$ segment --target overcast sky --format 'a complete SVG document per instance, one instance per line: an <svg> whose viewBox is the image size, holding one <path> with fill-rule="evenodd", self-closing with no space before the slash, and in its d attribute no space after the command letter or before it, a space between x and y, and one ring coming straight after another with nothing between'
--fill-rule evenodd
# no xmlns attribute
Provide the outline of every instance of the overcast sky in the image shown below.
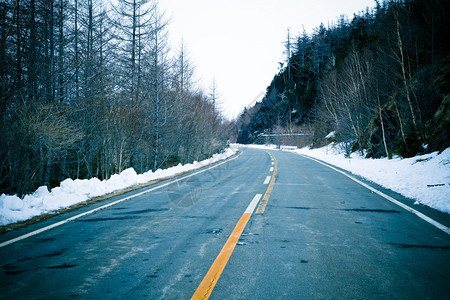
<svg viewBox="0 0 450 300"><path fill-rule="evenodd" d="M191 59L194 63L199 84L206 90L211 86L214 78L219 93L224 114L230 118L235 117L257 97L266 90L274 75L278 72L279 64L284 58L283 49L289 27L292 37L298 36L304 29L309 34L323 22L325 26L336 22L341 14L345 14L351 19L355 13L375 6L375 0L160 0L159 5L161 10L165 12L166 18L170 18L169 31L170 44L173 49L178 49L182 39Z"/></svg>

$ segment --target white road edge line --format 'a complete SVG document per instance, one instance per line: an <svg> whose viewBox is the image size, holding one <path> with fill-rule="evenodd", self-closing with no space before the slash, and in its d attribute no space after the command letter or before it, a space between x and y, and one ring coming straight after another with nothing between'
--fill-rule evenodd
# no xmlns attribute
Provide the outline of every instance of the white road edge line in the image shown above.
<svg viewBox="0 0 450 300"><path fill-rule="evenodd" d="M361 185L395 204L412 213L427 222L441 230L450 235L450 228L449 228L442 224L429 217L418 211L389 196L382 192L364 183L350 175L328 164L316 159L303 154L298 154L304 157L315 161L336 171L342 174Z"/></svg>
<svg viewBox="0 0 450 300"><path fill-rule="evenodd" d="M262 196L262 194L256 194L255 196L244 213L248 213L252 214L254 211L256 207Z"/></svg>
<svg viewBox="0 0 450 300"><path fill-rule="evenodd" d="M231 161L239 157L243 152L241 152L236 156L230 159L226 159L222 162L207 168L179 178L150 189L141 192L124 198L110 203L94 209L71 217L61 221L28 233L10 240L0 243L0 248L4 247L11 244L38 234L60 226L71 221L75 220L79 218L93 213L102 209L104 209L122 202L133 198L153 191L177 182L199 174L214 168Z"/></svg>
<svg viewBox="0 0 450 300"><path fill-rule="evenodd" d="M271 176L267 176L264 182L264 184L269 184L270 180L271 180Z"/></svg>

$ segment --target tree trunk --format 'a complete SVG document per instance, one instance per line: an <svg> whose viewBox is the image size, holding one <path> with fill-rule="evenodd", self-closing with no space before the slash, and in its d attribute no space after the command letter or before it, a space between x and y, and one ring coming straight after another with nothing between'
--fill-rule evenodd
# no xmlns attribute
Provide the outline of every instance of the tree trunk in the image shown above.
<svg viewBox="0 0 450 300"><path fill-rule="evenodd" d="M382 110L380 100L378 86L376 87L377 97L378 109L380 120L382 132L382 139L387 159L388 158L390 157L389 152L387 146L385 132L384 123L382 114Z"/></svg>
<svg viewBox="0 0 450 300"><path fill-rule="evenodd" d="M396 20L397 30L397 38L398 46L400 54L400 63L402 71L402 79L404 86L406 94L406 96L410 111L412 119L413 124L415 128L416 131L417 129L416 117L414 111L410 94L410 91L407 83L407 79L405 63L404 55L403 50L403 43L401 38L400 29L400 25L398 19Z"/></svg>

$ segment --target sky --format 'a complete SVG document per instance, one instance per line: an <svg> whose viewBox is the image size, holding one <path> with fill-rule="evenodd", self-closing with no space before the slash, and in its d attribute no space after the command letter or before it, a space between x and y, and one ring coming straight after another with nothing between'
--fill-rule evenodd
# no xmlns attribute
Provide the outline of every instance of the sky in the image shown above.
<svg viewBox="0 0 450 300"><path fill-rule="evenodd" d="M343 13L351 19L355 13L375 6L375 0L159 0L159 6L169 20L169 43L174 51L181 48L181 40L195 68L197 84L208 93L214 81L223 114L230 119L237 117L244 108L252 105L256 99L260 100L280 66L279 62L285 61L284 46L288 29L292 38L306 31L310 35L322 22L326 26L336 22Z"/></svg>

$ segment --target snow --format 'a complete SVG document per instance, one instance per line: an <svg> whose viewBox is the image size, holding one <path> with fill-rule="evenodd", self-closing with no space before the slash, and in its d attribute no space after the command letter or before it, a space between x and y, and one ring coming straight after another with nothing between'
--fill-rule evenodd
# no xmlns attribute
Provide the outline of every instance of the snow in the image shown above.
<svg viewBox="0 0 450 300"><path fill-rule="evenodd" d="M0 225L5 225L29 219L35 216L58 210L82 202L86 201L94 197L103 195L139 184L143 184L154 180L169 177L206 166L207 165L227 158L235 154L237 150L234 146L227 149L224 153L216 154L211 158L200 162L194 162L191 164L179 165L166 169L159 169L154 172L150 171L142 174L137 174L133 168L126 169L119 174L112 175L108 180L99 180L98 178L84 179L67 179L61 182L59 187L55 187L49 191L46 186L39 187L33 194L25 195L22 199L15 195L0 195Z"/></svg>
<svg viewBox="0 0 450 300"><path fill-rule="evenodd" d="M333 131L329 133L325 138L327 139L331 139L335 137L335 131Z"/></svg>
<svg viewBox="0 0 450 300"><path fill-rule="evenodd" d="M450 213L450 147L441 153L435 152L410 158L405 158L395 157L392 159L383 158L379 159L368 159L357 152L351 154L351 158L345 158L345 149L343 145L332 143L325 147L317 149L310 149L307 147L300 149L292 150L292 152L312 157L323 161L365 178L386 188L399 193L407 197L415 200L415 204L420 204L425 205L446 213ZM272 149L276 148L276 146L270 145L265 148ZM285 151L291 148L284 147Z"/></svg>

